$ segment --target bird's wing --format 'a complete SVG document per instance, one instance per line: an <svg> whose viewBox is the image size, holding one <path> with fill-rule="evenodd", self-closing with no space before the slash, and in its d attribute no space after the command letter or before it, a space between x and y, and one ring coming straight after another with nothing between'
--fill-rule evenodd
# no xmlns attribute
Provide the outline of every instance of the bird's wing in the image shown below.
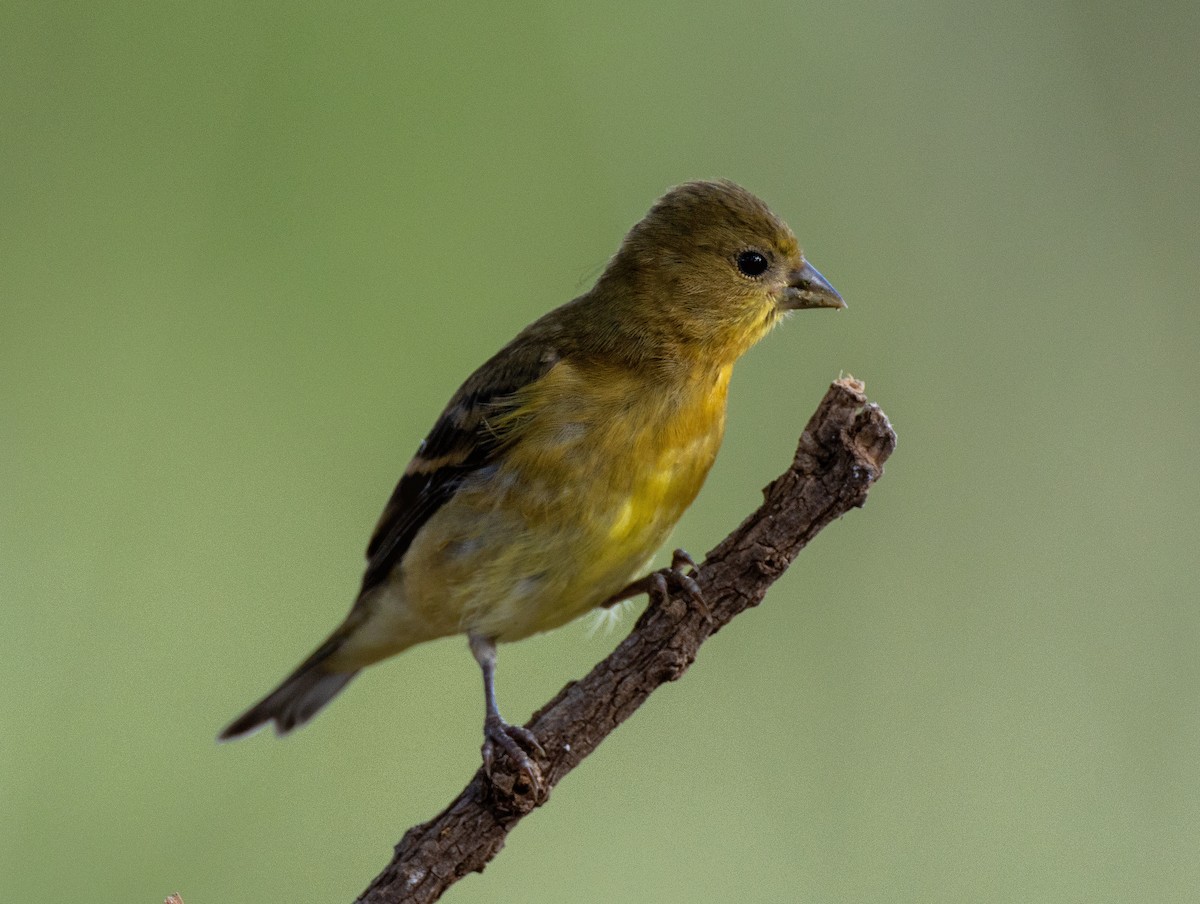
<svg viewBox="0 0 1200 904"><path fill-rule="evenodd" d="M409 464L391 496L370 539L366 554L368 560L360 596L387 580L424 524L452 497L468 476L495 461L502 451L503 441L489 422L518 392L543 377L560 359L555 343L548 338L541 341L514 341L477 370L455 394Z"/></svg>

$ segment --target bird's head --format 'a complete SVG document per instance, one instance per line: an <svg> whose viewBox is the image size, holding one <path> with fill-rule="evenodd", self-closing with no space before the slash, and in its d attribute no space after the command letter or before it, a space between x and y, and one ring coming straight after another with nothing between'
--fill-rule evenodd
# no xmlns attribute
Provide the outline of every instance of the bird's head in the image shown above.
<svg viewBox="0 0 1200 904"><path fill-rule="evenodd" d="M674 187L658 200L643 219L631 229L596 288L609 298L621 298L635 306L634 312L661 336L668 333L684 344L699 343L711 353L731 361L745 351L791 310L846 307L839 294L806 260L790 228L753 194L730 181L697 181Z"/></svg>

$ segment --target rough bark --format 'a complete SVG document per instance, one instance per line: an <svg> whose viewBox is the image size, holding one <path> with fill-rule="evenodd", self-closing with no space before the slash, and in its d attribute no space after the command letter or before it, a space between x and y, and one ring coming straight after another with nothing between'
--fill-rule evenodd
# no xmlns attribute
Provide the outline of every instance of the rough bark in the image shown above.
<svg viewBox="0 0 1200 904"><path fill-rule="evenodd" d="M679 678L694 660L701 644L740 612L761 602L769 586L783 573L803 547L827 524L865 502L870 486L883 474L883 464L895 448L896 437L884 413L864 396L862 384L848 377L832 385L804 430L792 466L764 489L764 503L709 554L694 574L705 599L704 607L688 602L685 594L674 592L651 603L628 637L583 679L569 683L527 722L547 754L537 760L544 778L540 795L515 771L506 757L498 756L490 778L480 769L448 808L428 822L410 828L396 846L393 859L357 900L362 904L436 901L451 884L471 872L480 871L502 848L507 834L521 818L546 801L549 791L662 684Z"/></svg>

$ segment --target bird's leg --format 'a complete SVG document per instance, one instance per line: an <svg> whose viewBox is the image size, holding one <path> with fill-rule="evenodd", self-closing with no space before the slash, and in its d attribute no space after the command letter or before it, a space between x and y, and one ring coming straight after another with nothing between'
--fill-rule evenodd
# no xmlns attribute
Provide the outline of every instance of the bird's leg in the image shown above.
<svg viewBox="0 0 1200 904"><path fill-rule="evenodd" d="M677 549L673 552L671 565L667 568L663 568L633 582L607 599L601 606L607 608L646 592L660 601L666 600L669 587L683 592L691 601L707 618L711 618L711 614L700 588L693 575L698 566L692 557L684 549ZM685 566L691 573L685 571Z"/></svg>
<svg viewBox="0 0 1200 904"><path fill-rule="evenodd" d="M493 639L471 632L468 637L471 650L482 671L485 696L484 742L482 746L482 754L485 771L490 777L496 745L503 749L526 778L536 794L542 783L541 771L529 755L530 751L544 757L545 752L534 734L523 726L513 725L505 721L499 712L494 689L494 675L497 652Z"/></svg>

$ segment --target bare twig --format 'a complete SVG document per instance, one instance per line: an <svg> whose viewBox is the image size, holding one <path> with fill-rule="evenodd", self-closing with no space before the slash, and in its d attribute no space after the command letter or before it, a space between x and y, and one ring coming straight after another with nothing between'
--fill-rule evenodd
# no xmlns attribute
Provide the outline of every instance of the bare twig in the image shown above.
<svg viewBox="0 0 1200 904"><path fill-rule="evenodd" d="M896 437L883 411L866 400L862 384L849 377L832 385L802 434L792 467L764 489L764 504L711 552L694 575L707 605L688 604L681 592L651 603L628 637L582 680L568 684L527 722L547 754L539 760L546 793L597 747L607 735L634 712L660 684L679 678L694 660L700 644L738 614L761 601L768 587L783 573L802 548L828 523L864 503L870 486L882 475L882 466L895 447ZM394 858L357 901L361 904L434 901L460 877L483 868L501 850L507 834L522 817L546 801L535 795L505 757L498 759L491 779L480 770L447 809L430 821L410 828L396 847Z"/></svg>

